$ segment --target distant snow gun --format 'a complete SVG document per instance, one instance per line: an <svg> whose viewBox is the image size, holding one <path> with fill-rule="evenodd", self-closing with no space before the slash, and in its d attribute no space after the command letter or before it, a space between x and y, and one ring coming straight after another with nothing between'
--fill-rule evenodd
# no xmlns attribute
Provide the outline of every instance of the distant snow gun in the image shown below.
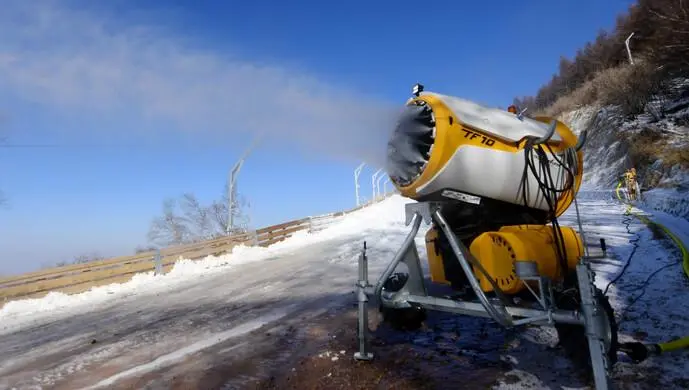
<svg viewBox="0 0 689 390"><path fill-rule="evenodd" d="M619 194L622 192L627 201L634 201L641 200L641 191L640 187L638 183L636 169L632 167L632 168L628 170L621 176L615 191L618 199L622 201L622 196Z"/></svg>
<svg viewBox="0 0 689 390"><path fill-rule="evenodd" d="M578 137L562 122L547 116L527 117L512 107L509 111L486 107L465 99L424 91L423 86L417 83L388 142L387 173L400 194L415 201L406 205L406 222L412 230L374 286L369 284L365 248L361 255L358 285L360 350L354 357L363 361L374 358L368 346L366 307L370 297L377 302L384 321L399 329L414 330L422 326L428 309L489 318L507 328L530 324L555 326L561 346L592 378L598 390L608 389L611 385L609 372L616 359L619 346L613 308L595 284L576 199L582 180L585 131ZM454 293L446 296L429 295L414 239L423 223L430 226L425 239L431 282L449 287ZM579 229L559 225L558 219L574 203ZM402 262L407 272L395 271Z"/></svg>

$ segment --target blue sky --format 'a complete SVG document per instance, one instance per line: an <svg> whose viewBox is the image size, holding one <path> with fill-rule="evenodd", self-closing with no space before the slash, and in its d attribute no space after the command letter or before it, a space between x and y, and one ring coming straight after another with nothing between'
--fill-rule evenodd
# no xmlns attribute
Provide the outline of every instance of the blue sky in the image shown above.
<svg viewBox="0 0 689 390"><path fill-rule="evenodd" d="M232 1L25 1L4 1L0 24L0 127L8 145L44 145L40 147L0 147L0 187L10 202L0 209L0 274L20 273L94 251L106 256L130 254L137 245L144 244L151 219L159 213L163 199L191 191L206 202L220 196L229 169L252 139L260 134L263 141L246 162L239 179L240 192L250 200L252 224L258 227L354 206L352 170L363 160L371 162L362 176L363 196L370 196L370 175L383 156L392 113L409 97L411 86L418 80L434 91L465 97L492 106L507 106L515 96L531 94L557 70L559 55L571 56L600 29L613 27L616 16L633 2L620 0L459 2L363 1L330 2Z"/></svg>

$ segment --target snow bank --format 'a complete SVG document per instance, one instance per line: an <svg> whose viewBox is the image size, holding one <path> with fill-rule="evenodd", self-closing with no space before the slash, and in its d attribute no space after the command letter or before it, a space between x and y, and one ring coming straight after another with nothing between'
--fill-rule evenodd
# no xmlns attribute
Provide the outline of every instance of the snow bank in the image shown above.
<svg viewBox="0 0 689 390"><path fill-rule="evenodd" d="M396 232L406 234L404 205L414 201L395 195L381 202L372 205L341 218L322 231L314 233L303 231L297 232L289 238L268 247L255 247L240 245L234 248L231 253L220 256L212 256L199 260L180 259L168 274L155 276L152 272L135 274L131 281L95 287L82 293L69 295L58 292L52 292L41 298L10 301L0 309L0 333L9 331L8 320L67 308L88 310L97 308L123 297L142 294L155 294L188 283L195 283L198 278L224 272L230 268L247 263L265 260L277 257L312 244L334 239L352 239L356 237L371 237L379 245L393 248L399 239L390 241ZM349 253L346 260L352 260Z"/></svg>
<svg viewBox="0 0 689 390"><path fill-rule="evenodd" d="M660 211L689 221L689 192L681 192L674 189L658 188L643 193L643 206L656 211Z"/></svg>

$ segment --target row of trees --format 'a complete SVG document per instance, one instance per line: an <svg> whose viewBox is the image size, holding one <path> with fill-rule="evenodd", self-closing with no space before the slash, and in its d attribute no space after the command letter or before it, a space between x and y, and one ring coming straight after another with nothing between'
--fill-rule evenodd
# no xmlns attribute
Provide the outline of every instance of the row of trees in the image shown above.
<svg viewBox="0 0 689 390"><path fill-rule="evenodd" d="M595 39L578 50L573 60L564 57L560 58L558 72L532 96L515 98L513 103L522 108L528 108L530 112L541 112L554 103L559 98L571 93L588 81L592 80L599 72L628 62L625 41L630 34L635 33L630 44L635 58L642 59L653 69L653 75L663 80L675 77L689 76L689 5L689 1L675 0L638 0L626 13L618 16L614 29L610 31L601 30Z"/></svg>

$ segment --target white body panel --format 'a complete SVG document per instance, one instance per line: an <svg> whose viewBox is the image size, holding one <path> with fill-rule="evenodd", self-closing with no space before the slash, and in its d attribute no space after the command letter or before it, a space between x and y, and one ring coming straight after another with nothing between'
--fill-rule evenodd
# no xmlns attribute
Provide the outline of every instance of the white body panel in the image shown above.
<svg viewBox="0 0 689 390"><path fill-rule="evenodd" d="M527 206L533 208L544 210L548 210L548 206L539 189L538 182L529 170L527 177L527 192L528 204L523 203L522 188L522 177L525 165L525 158L523 150L513 153L472 146L464 146L457 149L446 165L426 184L418 188L417 194L424 196L445 189L450 189L478 196ZM566 172L561 166L551 163L550 167L552 178L555 183L555 188L561 189L564 185L566 178ZM554 161L549 153L548 154L550 161ZM535 152L532 157L536 163Z"/></svg>
<svg viewBox="0 0 689 390"><path fill-rule="evenodd" d="M508 141L517 142L521 140L526 136L531 136L542 137L548 133L548 125L544 123L525 117L520 120L516 115L509 112L495 108L485 107L471 101L459 98L429 92L424 94L434 96L440 99L454 114L457 120L467 125L494 135ZM556 131L550 140L557 141L563 140Z"/></svg>

